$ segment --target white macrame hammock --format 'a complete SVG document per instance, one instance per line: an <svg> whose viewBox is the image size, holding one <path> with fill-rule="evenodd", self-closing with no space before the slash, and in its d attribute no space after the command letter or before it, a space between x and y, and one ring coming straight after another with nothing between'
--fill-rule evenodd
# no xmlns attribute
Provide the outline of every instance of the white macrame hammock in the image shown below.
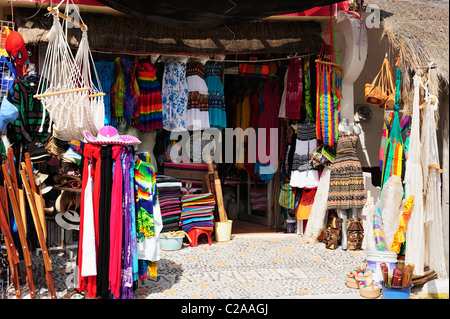
<svg viewBox="0 0 450 319"><path fill-rule="evenodd" d="M414 204L411 213L411 217L406 229L406 235L405 264L411 263L414 264L414 275L424 275L425 253L424 218L423 191L423 177L421 160L420 119L419 98L420 100L420 85L421 77L415 74L414 79L414 94L412 115L411 132L408 156L406 163L404 182L405 184L405 199L413 195L414 197Z"/></svg>
<svg viewBox="0 0 450 319"><path fill-rule="evenodd" d="M423 87L425 90L425 97L426 105L423 111L423 115L421 141L422 146L421 157L424 186L423 192L424 196L425 248L425 265L427 265L436 272L439 278L444 279L448 278L445 260L444 247L444 243L441 190L441 173L439 159L439 152L436 133L435 113L438 109L438 101L437 97L429 93L428 87L428 83Z"/></svg>
<svg viewBox="0 0 450 319"><path fill-rule="evenodd" d="M88 130L95 136L104 123L104 105L102 92L94 64L92 64L99 88L95 87L92 81L91 66L92 57L87 38L87 32L84 30L76 56L74 58L59 19L58 5L53 14L53 25L47 36L49 40L37 92L44 109L49 112L50 120L49 133L53 122L53 129L57 132L60 139L67 141L83 139L83 130ZM39 130L43 131L43 124ZM43 111L43 121L45 116Z"/></svg>

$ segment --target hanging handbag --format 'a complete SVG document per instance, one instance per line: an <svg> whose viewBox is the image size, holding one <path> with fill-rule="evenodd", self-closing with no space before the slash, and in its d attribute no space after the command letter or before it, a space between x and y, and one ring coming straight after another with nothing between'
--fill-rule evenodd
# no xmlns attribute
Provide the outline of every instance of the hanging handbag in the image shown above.
<svg viewBox="0 0 450 319"><path fill-rule="evenodd" d="M288 209L293 209L295 205L295 189L294 189L288 184L281 184L280 190L279 201L280 206L281 206Z"/></svg>
<svg viewBox="0 0 450 319"><path fill-rule="evenodd" d="M386 59L386 66L385 64L386 72L386 87L385 92L386 98L385 107L390 108L388 109L393 109L395 104L395 100L396 90L394 84L393 77L393 73L388 61Z"/></svg>
<svg viewBox="0 0 450 319"><path fill-rule="evenodd" d="M395 89L393 85L392 71L389 64L389 61L385 58L382 65L380 70L377 75L374 79L373 82L369 84L365 84L365 101L370 104L375 105L381 108L388 107L393 108L395 100Z"/></svg>
<svg viewBox="0 0 450 319"><path fill-rule="evenodd" d="M314 150L310 155L310 157L312 164L314 168L317 168L323 165L324 166L328 166L332 164L330 163L333 163L335 159L335 153L334 148L329 146L325 144L322 144Z"/></svg>

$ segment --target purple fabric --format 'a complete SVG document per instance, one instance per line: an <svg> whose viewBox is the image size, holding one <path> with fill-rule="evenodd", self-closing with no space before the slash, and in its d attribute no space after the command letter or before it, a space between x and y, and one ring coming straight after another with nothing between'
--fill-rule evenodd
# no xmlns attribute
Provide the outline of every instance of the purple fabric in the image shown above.
<svg viewBox="0 0 450 319"><path fill-rule="evenodd" d="M130 178L130 172L129 168L131 163L133 160L133 155L131 149L127 146L121 160L122 164L123 177L123 207L124 229L122 257L122 276L121 295L121 299L133 299L133 271L132 266L131 243L131 201L133 200L131 191Z"/></svg>

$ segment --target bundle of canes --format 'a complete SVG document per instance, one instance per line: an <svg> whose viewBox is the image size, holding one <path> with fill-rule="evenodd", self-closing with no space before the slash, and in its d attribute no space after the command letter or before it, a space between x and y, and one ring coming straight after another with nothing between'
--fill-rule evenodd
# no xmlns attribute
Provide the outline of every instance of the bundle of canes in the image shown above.
<svg viewBox="0 0 450 319"><path fill-rule="evenodd" d="M10 274L11 280L13 284L16 298L21 299L22 297L19 279L20 275L19 260L19 256L10 230L9 215L6 190L4 186L0 186L0 230L3 232L7 252L8 260L10 268L11 273Z"/></svg>
<svg viewBox="0 0 450 319"><path fill-rule="evenodd" d="M27 197L29 206L36 231L40 247L41 247L43 258L45 271L45 275L51 299L56 299L56 295L53 280L50 253L46 243L46 234L44 231L46 228L44 206L44 201L43 201L41 188L36 185L35 183L32 164L29 153L25 153L25 163L21 162L22 168L20 173Z"/></svg>
<svg viewBox="0 0 450 319"><path fill-rule="evenodd" d="M10 201L18 233L23 255L28 285L31 299L35 299L36 297L34 283L34 279L32 267L31 253L28 246L26 231L22 217L21 209L19 205L20 200L19 197L19 191L13 156L13 151L9 147L7 155L7 163L2 165L2 169L5 180L5 185L7 189L9 200Z"/></svg>

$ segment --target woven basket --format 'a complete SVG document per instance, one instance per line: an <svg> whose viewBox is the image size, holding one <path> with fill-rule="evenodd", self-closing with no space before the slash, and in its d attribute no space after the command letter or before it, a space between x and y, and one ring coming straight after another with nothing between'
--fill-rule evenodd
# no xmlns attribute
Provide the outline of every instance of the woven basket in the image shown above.
<svg viewBox="0 0 450 319"><path fill-rule="evenodd" d="M355 278L358 282L363 281L367 281L365 282L371 281L371 273L369 272L362 275L355 275Z"/></svg>
<svg viewBox="0 0 450 319"><path fill-rule="evenodd" d="M359 283L355 278L347 277L346 278L346 283L347 287L354 289L358 289L359 287Z"/></svg>
<svg viewBox="0 0 450 319"><path fill-rule="evenodd" d="M367 298L377 298L379 297L381 292L381 288L369 289L360 288L359 291L361 296Z"/></svg>

